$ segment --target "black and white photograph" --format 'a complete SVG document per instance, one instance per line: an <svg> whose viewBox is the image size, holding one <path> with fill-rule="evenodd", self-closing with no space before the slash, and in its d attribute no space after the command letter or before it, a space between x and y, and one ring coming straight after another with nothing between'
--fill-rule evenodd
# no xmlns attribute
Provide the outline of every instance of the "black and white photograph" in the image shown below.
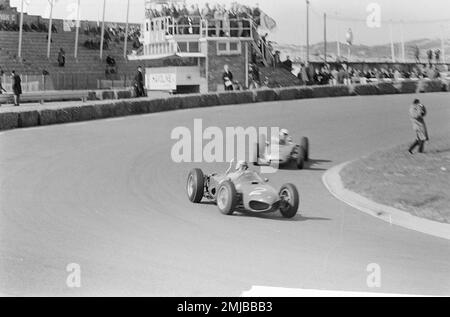
<svg viewBox="0 0 450 317"><path fill-rule="evenodd" d="M280 297L301 304L304 298L450 297L450 1L441 0L0 0L0 297L136 297L169 299L165 312L208 314L281 313Z"/></svg>

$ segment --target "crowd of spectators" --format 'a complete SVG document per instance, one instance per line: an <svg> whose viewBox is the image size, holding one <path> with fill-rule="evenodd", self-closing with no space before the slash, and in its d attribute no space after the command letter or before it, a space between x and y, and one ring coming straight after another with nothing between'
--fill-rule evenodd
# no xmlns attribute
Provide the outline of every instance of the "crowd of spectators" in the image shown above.
<svg viewBox="0 0 450 317"><path fill-rule="evenodd" d="M23 25L23 31L26 32L48 32L48 24L42 22L39 22L35 23L29 23L31 24L25 23ZM8 21L0 21L0 31L19 31L20 27L19 23ZM55 25L53 23L52 25L52 32L57 33L58 31Z"/></svg>
<svg viewBox="0 0 450 317"><path fill-rule="evenodd" d="M125 40L126 33L125 27L119 26L109 26L105 27L104 34L103 49L109 49L110 43L114 42L119 44ZM84 29L83 31L85 35L90 36L90 38L84 42L84 46L89 49L93 49L97 50L100 49L101 43L101 27L97 26L96 27L92 27L88 25ZM133 49L139 49L142 45L139 40L141 33L141 29L137 26L129 26L128 35L127 40L131 42Z"/></svg>
<svg viewBox="0 0 450 317"><path fill-rule="evenodd" d="M169 30L169 32L173 32L177 34L199 34L201 19L208 22L209 36L249 37L251 33L251 20L255 23L256 27L260 25L261 15L261 11L258 5L252 8L235 2L228 6L221 4L210 5L208 2L201 9L197 3L190 6L183 4L162 5L160 9L148 9L146 13L148 18L169 17L178 27L174 30Z"/></svg>
<svg viewBox="0 0 450 317"><path fill-rule="evenodd" d="M394 68L375 67L370 69L360 70L347 65L348 64L342 64L335 66L331 66L327 64L320 67L313 67L307 63L301 65L297 76L302 85L321 85L358 84L356 83L364 84L372 82L387 81L391 81L395 82L407 79L422 79L426 78L431 79L440 79L441 73L437 67L433 64L425 65L419 64L411 71L406 71ZM289 63L284 62L281 66L286 68Z"/></svg>

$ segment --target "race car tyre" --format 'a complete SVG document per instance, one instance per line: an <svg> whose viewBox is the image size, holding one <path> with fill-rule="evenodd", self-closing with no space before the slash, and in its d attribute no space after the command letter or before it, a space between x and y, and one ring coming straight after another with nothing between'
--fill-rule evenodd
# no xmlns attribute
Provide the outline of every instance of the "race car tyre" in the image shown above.
<svg viewBox="0 0 450 317"><path fill-rule="evenodd" d="M188 176L186 189L189 200L194 203L200 203L203 197L204 193L204 175L201 169L193 169L189 174Z"/></svg>
<svg viewBox="0 0 450 317"><path fill-rule="evenodd" d="M301 140L300 147L304 149L304 159L305 161L309 161L310 156L309 155L309 139L307 137L303 137Z"/></svg>
<svg viewBox="0 0 450 317"><path fill-rule="evenodd" d="M300 146L298 156L296 160L296 164L298 169L302 170L304 168L305 158L305 150L301 147Z"/></svg>
<svg viewBox="0 0 450 317"><path fill-rule="evenodd" d="M224 181L219 188L217 195L217 205L220 212L225 215L232 215L236 209L237 203L237 195L236 190L234 184L230 181Z"/></svg>
<svg viewBox="0 0 450 317"><path fill-rule="evenodd" d="M299 206L299 196L298 192L296 188L293 184L286 184L281 187L279 194L281 201L280 212L284 218L293 218L297 214Z"/></svg>

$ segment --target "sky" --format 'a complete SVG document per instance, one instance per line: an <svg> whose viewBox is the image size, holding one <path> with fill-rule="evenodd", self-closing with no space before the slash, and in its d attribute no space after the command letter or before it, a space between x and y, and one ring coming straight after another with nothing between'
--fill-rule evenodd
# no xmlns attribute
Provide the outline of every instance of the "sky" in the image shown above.
<svg viewBox="0 0 450 317"><path fill-rule="evenodd" d="M323 14L327 12L327 41L345 41L347 30L351 29L354 36L354 44L364 44L368 45L385 44L390 42L391 34L394 41L399 42L402 37L406 40L426 38L434 39L443 37L450 40L450 0L310 0L310 43L322 42L324 38L324 31ZM280 44L306 44L306 0L239 0L239 3L253 6L257 3L264 12L276 20L278 25L276 30L269 35L269 39ZM82 19L101 21L103 0L80 0L80 14ZM124 22L126 18L126 0L106 0L106 21ZM55 0L54 17L70 19L74 19L78 0ZM29 4L24 11L33 14L49 16L49 0L26 0ZM145 0L130 0L130 22L141 23L144 18ZM203 4L207 2L228 4L237 0L187 0L187 4L194 3ZM20 6L21 0L11 0L11 4ZM368 15L372 16L371 25L367 23Z"/></svg>

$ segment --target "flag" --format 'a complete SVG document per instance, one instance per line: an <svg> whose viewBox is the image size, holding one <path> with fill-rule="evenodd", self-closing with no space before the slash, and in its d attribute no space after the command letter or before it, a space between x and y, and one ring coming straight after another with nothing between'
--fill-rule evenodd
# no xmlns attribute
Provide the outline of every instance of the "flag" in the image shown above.
<svg viewBox="0 0 450 317"><path fill-rule="evenodd" d="M265 13L263 12L261 12L261 23L260 28L265 30L272 31L277 27L277 25L276 21Z"/></svg>

